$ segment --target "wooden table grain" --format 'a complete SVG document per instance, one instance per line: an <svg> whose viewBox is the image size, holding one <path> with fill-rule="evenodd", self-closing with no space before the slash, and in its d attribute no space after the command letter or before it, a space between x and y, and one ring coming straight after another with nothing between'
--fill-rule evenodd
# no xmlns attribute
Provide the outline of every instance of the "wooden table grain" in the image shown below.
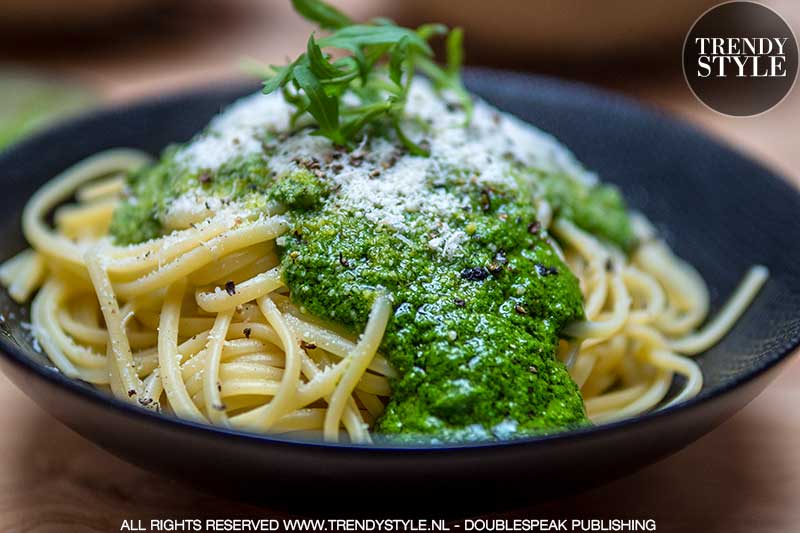
<svg viewBox="0 0 800 533"><path fill-rule="evenodd" d="M758 399L712 433L682 451L631 476L587 492L501 516L508 518L555 516L574 518L654 518L659 531L731 533L767 532L782 533L800 529L800 365L796 360ZM210 496L125 463L71 432L44 412L4 378L0 376L0 531L118 531L123 519L207 517L270 517L272 511ZM236 0L223 4L199 0L175 17L157 17L118 35L113 32L100 37L71 36L54 46L31 40L26 47L0 47L0 60L72 77L94 88L108 102L119 102L239 75L235 65L244 55L279 63L302 48L309 27L290 13L287 1ZM678 115L773 167L800 186L800 89L796 89L777 109L756 118L734 119L713 113L695 101L685 84L674 63L638 68L638 73L592 71L577 77L627 93L670 114ZM386 1L349 0L339 2L360 17L388 11L396 6ZM800 7L795 1L770 1L796 28L800 28Z"/></svg>

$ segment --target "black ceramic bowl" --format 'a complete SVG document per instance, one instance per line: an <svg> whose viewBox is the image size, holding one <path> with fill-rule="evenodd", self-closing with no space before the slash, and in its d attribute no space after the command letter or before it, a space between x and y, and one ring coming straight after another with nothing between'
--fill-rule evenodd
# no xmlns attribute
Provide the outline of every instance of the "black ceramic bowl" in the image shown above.
<svg viewBox="0 0 800 533"><path fill-rule="evenodd" d="M713 310L727 297L748 267L757 262L769 266L770 280L732 332L699 359L706 379L701 394L687 403L617 423L545 437L492 444L406 449L293 442L284 438L244 433L184 421L129 406L57 372L44 356L34 351L24 326L28 311L0 293L2 367L9 377L37 403L80 434L128 461L201 487L247 496L299 511L323 510L297 495L297 487L330 503L345 503L344 509L374 505L399 513L445 510L472 514L482 508L544 498L606 482L655 461L694 441L748 403L774 378L781 364L800 341L800 222L800 195L772 172L689 127L610 93L550 79L488 71L470 71L466 77L470 89L494 104L556 135L590 168L621 187L631 205L645 212L662 230L677 252L697 267L712 288ZM102 112L65 124L13 148L0 157L1 258L25 248L19 224L22 207L35 190L62 169L98 151L114 147L135 147L156 154L170 142L187 140L224 106L255 87L231 87L202 90Z"/></svg>

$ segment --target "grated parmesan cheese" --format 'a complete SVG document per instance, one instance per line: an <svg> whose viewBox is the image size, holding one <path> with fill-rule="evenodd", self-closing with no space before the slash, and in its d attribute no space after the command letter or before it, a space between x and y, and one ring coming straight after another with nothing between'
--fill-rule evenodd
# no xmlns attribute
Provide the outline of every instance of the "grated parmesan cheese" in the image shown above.
<svg viewBox="0 0 800 533"><path fill-rule="evenodd" d="M351 154L339 153L329 140L304 130L276 141L267 161L271 170L279 176L299 168L303 159L318 162L336 187L335 206L395 232L401 241L411 234L429 234L428 247L446 257L457 256L467 236L464 232L450 228L445 221L465 208L466 200L442 188L431 187L431 180L454 168L469 172L478 185L516 187L512 167L518 163L548 171L563 171L588 183L596 182L596 175L585 170L570 152L550 135L510 115L501 112L481 100L476 101L472 120L466 129L464 111L436 92L428 81L419 78L412 84L406 109L408 134L417 142L424 140L430 145L431 157L418 157L399 152L397 144L385 138L365 139ZM230 159L262 152L270 137L288 131L292 108L278 92L270 95L255 94L241 99L212 121L207 129L180 151L175 160L189 170L214 170ZM173 202L163 219L168 227L179 228L203 219L222 208L218 203L207 202L201 190L187 194ZM410 213L422 215L409 218Z"/></svg>

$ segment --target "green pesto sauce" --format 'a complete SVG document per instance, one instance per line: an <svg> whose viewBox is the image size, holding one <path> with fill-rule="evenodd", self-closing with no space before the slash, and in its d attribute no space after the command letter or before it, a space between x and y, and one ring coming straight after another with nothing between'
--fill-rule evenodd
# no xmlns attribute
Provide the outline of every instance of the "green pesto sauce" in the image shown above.
<svg viewBox="0 0 800 533"><path fill-rule="evenodd" d="M570 220L579 227L614 244L626 252L635 247L636 241L622 196L616 187L606 184L588 187L563 174L547 174L531 170L536 176L544 196L554 208L554 216Z"/></svg>
<svg viewBox="0 0 800 533"><path fill-rule="evenodd" d="M470 196L472 209L449 223L471 233L460 256L447 260L428 248L425 234L411 238L411 244L400 241L394 233L329 207L294 214L294 230L284 240L283 275L293 297L307 312L345 325L354 332L362 331L376 293L383 290L391 294L396 308L380 348L401 376L392 383L393 396L375 429L377 433L406 441L430 440L461 441L503 438L572 427L586 423L581 397L563 365L554 358L559 333L566 323L583 318L582 299L576 279L536 231L535 209L509 192L495 191L489 194L463 184L462 191Z"/></svg>
<svg viewBox="0 0 800 533"><path fill-rule="evenodd" d="M577 280L556 254L538 225L530 197L535 192L545 195L558 215L626 250L634 243L623 201L615 188L603 185L589 187L566 176L544 174L530 169L516 169L519 187L484 189L454 170L446 176L429 176L429 187L445 189L468 200L468 208L446 221L453 230L462 230L468 235L460 254L448 258L429 248L428 241L434 236L415 212L406 215L410 231L401 235L336 206L337 189L323 173L300 169L279 177L270 171L268 154L236 159L213 171L183 171L175 161L176 148L170 148L159 163L132 175L129 180L130 197L116 210L110 230L117 243L137 243L164 233L160 218L169 202L182 193L200 188L210 195L254 206L276 203L284 205L292 230L278 240L283 277L293 300L305 312L342 325L355 335L363 330L376 294L382 291L391 295L395 309L380 348L400 376L392 382L392 397L375 430L383 439L413 442L435 442L501 439L548 432L588 424L579 392L563 364L554 357L560 333L566 324L583 318L583 303Z"/></svg>
<svg viewBox="0 0 800 533"><path fill-rule="evenodd" d="M133 244L161 236L164 232L162 216L170 202L182 194L199 189L212 196L232 201L243 201L249 206L264 205L267 198L263 193L272 187L273 177L262 156L258 155L234 159L225 163L214 172L203 170L188 171L175 160L180 147L176 145L166 149L158 163L130 174L127 179L128 199L115 210L109 231L117 244Z"/></svg>

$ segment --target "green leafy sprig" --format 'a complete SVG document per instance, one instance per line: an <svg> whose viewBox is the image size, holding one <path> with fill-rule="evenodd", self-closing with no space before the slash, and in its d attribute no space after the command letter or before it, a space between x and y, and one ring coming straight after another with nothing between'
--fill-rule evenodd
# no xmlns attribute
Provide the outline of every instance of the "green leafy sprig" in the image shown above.
<svg viewBox="0 0 800 533"><path fill-rule="evenodd" d="M321 0L292 0L295 11L331 33L317 40L313 34L309 37L305 53L285 66L272 67L272 75L265 79L263 92L267 94L280 90L295 109L292 119L294 125L302 117L310 115L318 126L315 134L325 136L337 145L352 147L359 134L370 124L386 123L396 130L399 139L413 155L428 155L427 149L413 142L402 130L401 124L410 87L415 73L420 72L428 76L438 90L448 90L457 95L469 120L472 108L471 98L463 86L461 78L463 32L459 27L451 31L441 24L426 24L415 30L398 26L388 19L376 19L366 24L358 24L337 9ZM429 41L436 36L444 36L446 40L447 63L444 68L435 63ZM335 59L328 53L329 48L343 51L343 56Z"/></svg>

